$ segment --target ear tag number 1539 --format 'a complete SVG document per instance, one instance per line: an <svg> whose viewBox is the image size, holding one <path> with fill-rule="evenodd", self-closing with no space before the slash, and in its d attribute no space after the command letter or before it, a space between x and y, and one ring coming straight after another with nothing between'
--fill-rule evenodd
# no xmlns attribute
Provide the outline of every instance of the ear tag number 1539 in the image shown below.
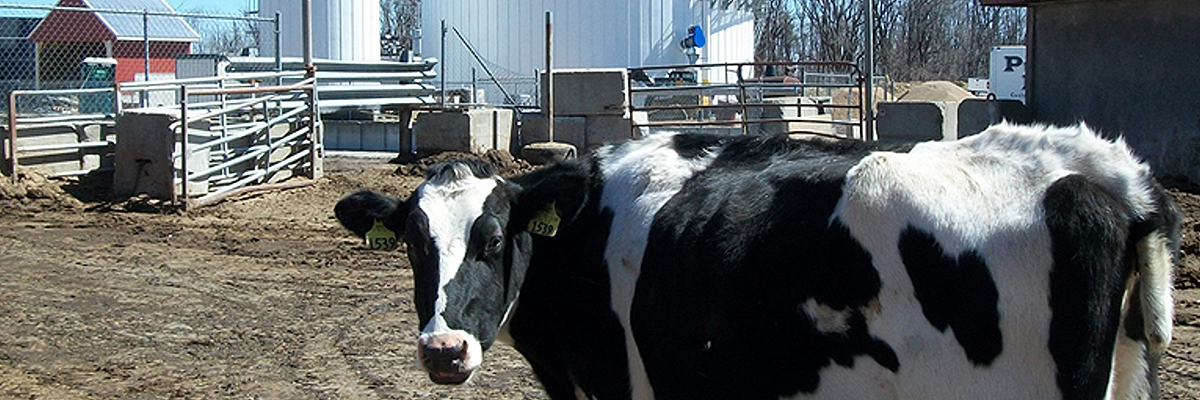
<svg viewBox="0 0 1200 400"><path fill-rule="evenodd" d="M551 202L545 207L536 213L530 221L527 230L531 233L544 236L551 237L555 236L560 223L560 219L555 209L555 203Z"/></svg>
<svg viewBox="0 0 1200 400"><path fill-rule="evenodd" d="M365 239L369 248L373 250L394 250L397 246L397 240L394 232L386 228L381 221L376 220L372 229L365 234Z"/></svg>

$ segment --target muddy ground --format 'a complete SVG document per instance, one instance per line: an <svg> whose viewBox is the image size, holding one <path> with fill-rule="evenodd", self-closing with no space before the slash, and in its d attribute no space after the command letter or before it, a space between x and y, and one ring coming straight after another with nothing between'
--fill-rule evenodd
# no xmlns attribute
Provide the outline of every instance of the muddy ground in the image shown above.
<svg viewBox="0 0 1200 400"><path fill-rule="evenodd" d="M309 187L249 196L185 213L146 198L111 204L97 179L49 181L28 175L20 185L0 184L0 399L445 399L545 399L528 367L513 350L499 344L488 353L482 372L466 387L435 386L415 367L412 356L417 317L411 303L411 270L400 252L370 251L339 227L331 215L332 205L343 195L362 186L403 195L419 184L420 164L398 167L379 160L328 159L328 176ZM1178 280L1176 337L1161 368L1165 399L1200 399L1200 224L1200 195L1173 191L1188 214L1184 226L1186 256Z"/></svg>

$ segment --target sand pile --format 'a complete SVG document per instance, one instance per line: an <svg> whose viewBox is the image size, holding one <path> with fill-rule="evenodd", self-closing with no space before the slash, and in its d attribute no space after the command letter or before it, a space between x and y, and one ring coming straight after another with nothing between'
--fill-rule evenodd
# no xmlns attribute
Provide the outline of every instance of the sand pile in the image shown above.
<svg viewBox="0 0 1200 400"><path fill-rule="evenodd" d="M930 81L913 86L909 90L898 97L896 101L936 101L957 102L967 98L975 97L971 93L955 84L947 81Z"/></svg>

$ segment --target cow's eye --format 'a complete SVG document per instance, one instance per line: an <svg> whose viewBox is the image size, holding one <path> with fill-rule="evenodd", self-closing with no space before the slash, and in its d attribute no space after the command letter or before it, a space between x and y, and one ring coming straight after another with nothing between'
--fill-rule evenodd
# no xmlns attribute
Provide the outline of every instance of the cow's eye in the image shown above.
<svg viewBox="0 0 1200 400"><path fill-rule="evenodd" d="M493 236L488 239L487 244L485 250L486 253L493 253L497 252L502 248L503 244L503 238L498 235L497 236Z"/></svg>

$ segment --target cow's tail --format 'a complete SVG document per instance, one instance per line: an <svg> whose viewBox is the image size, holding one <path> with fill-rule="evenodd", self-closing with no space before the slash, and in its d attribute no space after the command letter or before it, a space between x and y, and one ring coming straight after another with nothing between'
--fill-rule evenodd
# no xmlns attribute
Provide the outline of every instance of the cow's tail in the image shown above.
<svg viewBox="0 0 1200 400"><path fill-rule="evenodd" d="M1135 227L1138 292L1146 343L1149 351L1156 356L1161 356L1167 348L1172 338L1174 308L1172 292L1174 267L1178 259L1180 240L1180 212L1176 204L1160 185L1154 184L1153 189L1155 210L1143 221L1137 224L1140 228Z"/></svg>
<svg viewBox="0 0 1200 400"><path fill-rule="evenodd" d="M1116 342L1112 374L1107 399L1154 399L1159 397L1160 388L1157 375L1159 362L1171 341L1173 320L1172 278L1179 247L1179 213L1175 204L1161 187L1153 183L1152 212L1133 224L1129 243L1135 269L1129 279L1121 314L1122 318Z"/></svg>

